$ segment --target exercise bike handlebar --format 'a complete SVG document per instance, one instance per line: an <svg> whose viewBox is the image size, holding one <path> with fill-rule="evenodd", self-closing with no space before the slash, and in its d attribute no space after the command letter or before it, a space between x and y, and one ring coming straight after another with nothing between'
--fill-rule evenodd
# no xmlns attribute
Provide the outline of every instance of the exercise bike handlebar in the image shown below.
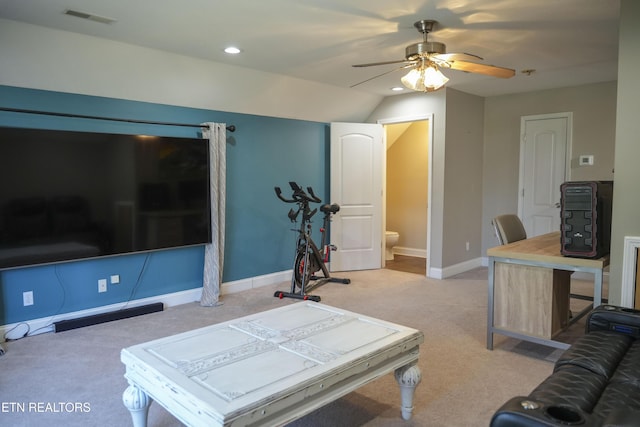
<svg viewBox="0 0 640 427"><path fill-rule="evenodd" d="M283 201L287 203L294 203L297 201L295 200L291 199L286 199L286 198L282 196L282 191L280 187L275 187L275 192L278 198Z"/></svg>
<svg viewBox="0 0 640 427"><path fill-rule="evenodd" d="M314 194L312 187L308 186L310 187L307 187L307 190L310 195L311 200L317 203L321 203L321 199Z"/></svg>
<svg viewBox="0 0 640 427"><path fill-rule="evenodd" d="M288 182L293 190L292 199L287 199L282 195L282 191L280 187L275 187L275 193L279 199L286 203L291 203L310 202L321 203L321 199L316 196L313 191L312 187L307 187L308 195L296 182Z"/></svg>

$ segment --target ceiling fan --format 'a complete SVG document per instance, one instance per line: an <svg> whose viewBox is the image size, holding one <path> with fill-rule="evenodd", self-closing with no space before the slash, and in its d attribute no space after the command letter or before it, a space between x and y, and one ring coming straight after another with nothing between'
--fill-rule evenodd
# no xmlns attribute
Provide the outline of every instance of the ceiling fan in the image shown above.
<svg viewBox="0 0 640 427"><path fill-rule="evenodd" d="M439 68L445 68L487 75L502 78L509 78L515 76L515 70L507 68L473 62L484 59L479 56L467 53L446 53L446 47L443 43L428 41L427 37L437 22L433 20L420 20L413 25L423 36L423 41L407 46L405 50L405 59L399 60L352 65L355 67L365 67L401 63L400 67L375 76L351 86L353 87L390 73L403 69L412 69L409 73L400 79L406 87L415 90L429 92L437 90L444 86L449 79L440 72Z"/></svg>

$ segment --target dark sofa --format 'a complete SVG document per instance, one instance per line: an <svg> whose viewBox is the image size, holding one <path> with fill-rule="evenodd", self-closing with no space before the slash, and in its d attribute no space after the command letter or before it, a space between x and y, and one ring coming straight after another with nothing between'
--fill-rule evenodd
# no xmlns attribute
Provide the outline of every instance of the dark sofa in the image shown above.
<svg viewBox="0 0 640 427"><path fill-rule="evenodd" d="M590 312L587 318L586 333L564 352L556 363L552 374L539 385L527 396L514 397L505 403L494 415L491 421L491 427L526 426L640 426L640 311L604 304Z"/></svg>

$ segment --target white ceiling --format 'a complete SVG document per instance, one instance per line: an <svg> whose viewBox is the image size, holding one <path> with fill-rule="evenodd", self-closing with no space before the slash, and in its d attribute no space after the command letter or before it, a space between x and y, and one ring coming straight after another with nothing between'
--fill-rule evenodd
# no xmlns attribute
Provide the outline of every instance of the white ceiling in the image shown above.
<svg viewBox="0 0 640 427"><path fill-rule="evenodd" d="M0 17L177 53L185 55L334 85L345 88L397 67L393 65L353 69L352 64L404 59L405 46L421 41L422 36L412 25L420 19L433 19L439 22L429 40L445 43L449 52L466 52L484 57L484 63L516 69L516 76L507 80L450 70L443 70L450 79L448 86L477 95L486 96L617 80L618 30L619 0L187 0L0 0ZM380 95L391 95L390 87L400 86L401 70L357 86L353 89ZM113 23L107 24L64 15L69 9L114 19ZM232 44L242 49L242 55L228 56L222 49ZM521 72L528 69L536 69L530 76Z"/></svg>

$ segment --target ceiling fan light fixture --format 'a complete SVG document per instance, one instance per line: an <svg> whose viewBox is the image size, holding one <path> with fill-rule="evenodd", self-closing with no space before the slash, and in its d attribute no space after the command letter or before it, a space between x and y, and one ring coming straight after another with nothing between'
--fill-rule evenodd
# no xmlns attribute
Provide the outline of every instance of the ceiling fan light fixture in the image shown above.
<svg viewBox="0 0 640 427"><path fill-rule="evenodd" d="M446 47L443 43L428 41L428 35L433 29L437 22L433 20L420 20L413 25L423 36L423 41L409 45L405 50L405 59L388 61L352 65L355 67L364 67L393 64L404 64L394 69L370 78L351 86L353 87L390 73L403 69L413 68L408 74L401 78L403 85L412 90L428 92L438 90L448 82L448 78L439 71L438 67L471 73L481 74L501 78L512 78L515 74L515 70L508 68L482 64L483 58L477 55L463 52L455 53L446 53ZM524 70L523 73L530 75L534 71Z"/></svg>
<svg viewBox="0 0 640 427"><path fill-rule="evenodd" d="M435 91L443 87L449 80L445 75L440 72L435 64L432 63L425 66L423 65L413 69L400 79L405 87L417 91L430 92Z"/></svg>

